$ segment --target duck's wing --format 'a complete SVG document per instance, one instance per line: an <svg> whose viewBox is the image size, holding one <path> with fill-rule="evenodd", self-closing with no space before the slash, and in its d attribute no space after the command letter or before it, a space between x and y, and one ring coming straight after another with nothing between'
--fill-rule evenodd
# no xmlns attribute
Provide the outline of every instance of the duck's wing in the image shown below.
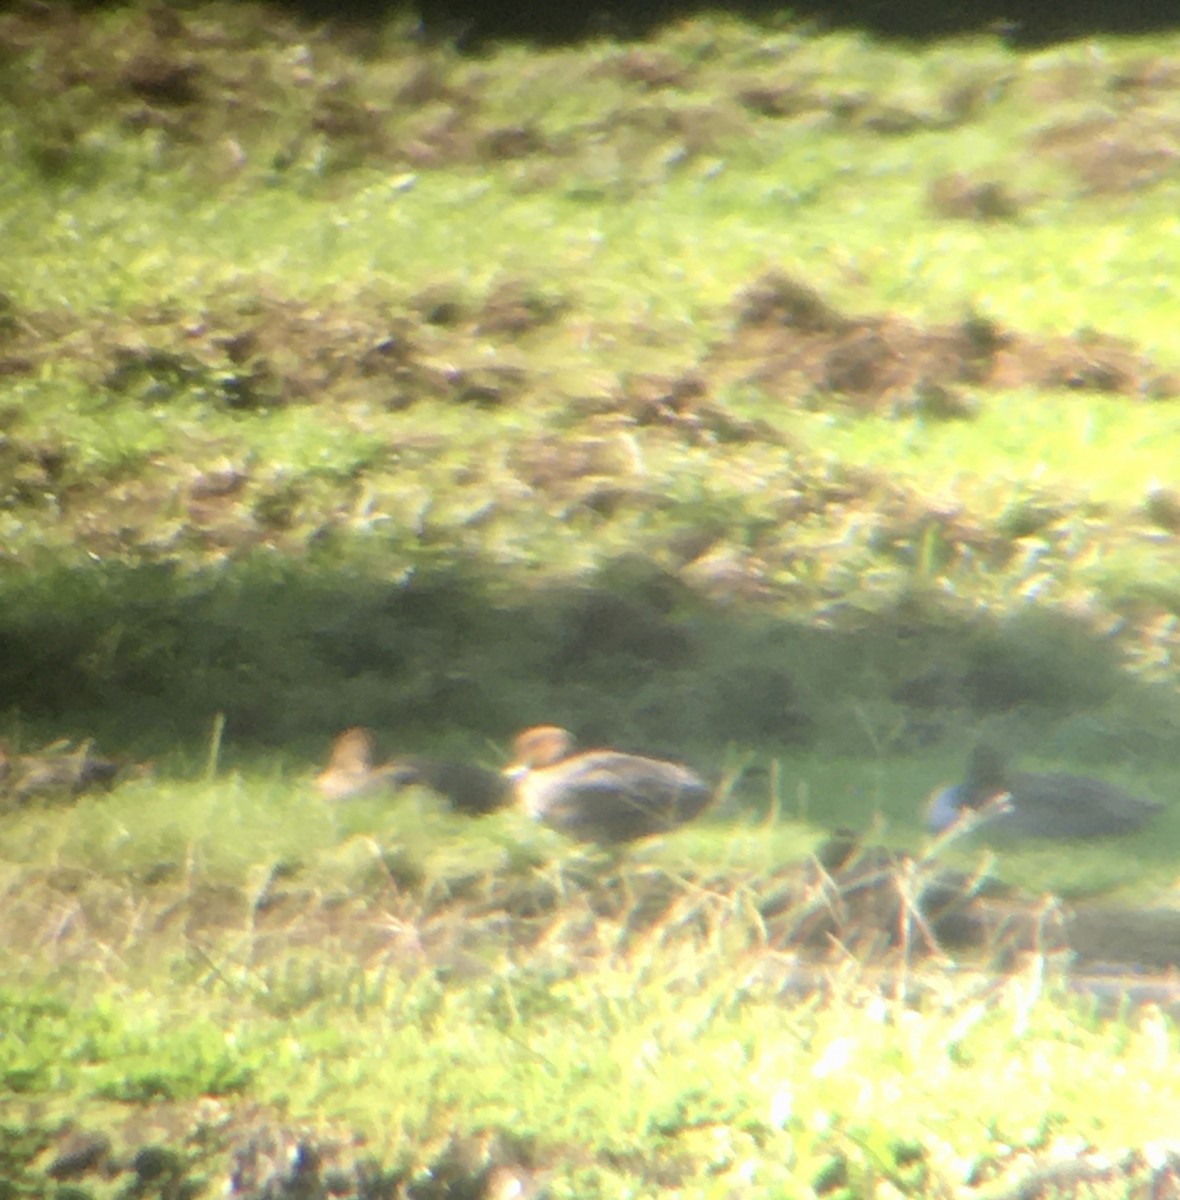
<svg viewBox="0 0 1180 1200"><path fill-rule="evenodd" d="M597 841L623 841L669 830L697 816L711 799L711 789L699 776L676 764L608 751L590 752L559 766L539 773L544 778L527 780L526 806L541 820L568 835Z"/></svg>
<svg viewBox="0 0 1180 1200"><path fill-rule="evenodd" d="M1013 803L1019 826L1026 832L1040 836L1085 837L1124 832L1136 829L1163 807L1156 801L1135 795L1104 781L1087 777L1056 773L1046 774L1022 773L1012 778Z"/></svg>
<svg viewBox="0 0 1180 1200"><path fill-rule="evenodd" d="M117 761L89 753L89 747L86 752L76 763L77 777L75 787L80 793L93 787L109 788L113 785L121 770L121 764Z"/></svg>
<svg viewBox="0 0 1180 1200"><path fill-rule="evenodd" d="M392 786L399 787L414 785L423 786L440 795L457 811L472 815L489 813L505 805L511 799L512 785L503 775L472 764L418 757L407 757L395 760L380 769L380 773Z"/></svg>
<svg viewBox="0 0 1180 1200"><path fill-rule="evenodd" d="M621 805L665 813L685 821L698 814L711 798L712 790L704 780L689 768L675 763L608 751L584 755L585 785L600 793L616 790Z"/></svg>
<svg viewBox="0 0 1180 1200"><path fill-rule="evenodd" d="M456 811L472 815L481 815L493 812L509 803L513 793L512 783L499 772L486 769L474 764L449 762L439 764L436 787L449 801Z"/></svg>

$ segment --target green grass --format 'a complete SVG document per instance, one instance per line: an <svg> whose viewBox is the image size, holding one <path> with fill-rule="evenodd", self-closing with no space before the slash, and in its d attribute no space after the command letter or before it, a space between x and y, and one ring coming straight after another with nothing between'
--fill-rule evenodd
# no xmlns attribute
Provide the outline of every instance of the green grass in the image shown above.
<svg viewBox="0 0 1180 1200"><path fill-rule="evenodd" d="M984 735L1011 747L1024 768L1091 772L1170 804L1156 828L1122 841L1070 849L955 842L937 861L1076 904L1174 908L1176 684L1180 436L1171 288L1180 260L1169 35L1014 51L988 36L910 48L796 26L698 16L637 45L499 46L477 57L416 39L411 22L335 35L249 5L207 5L0 16L0 228L0 733L24 753L63 737L155 762L155 774L76 801L3 812L0 1170L19 1196L184 1194L179 1179L210 1189L276 1137L314 1136L333 1164L373 1159L393 1196L494 1194L497 1170L554 1196L974 1194L1017 1181L1074 1138L1110 1152L1168 1137L1172 1028L1151 1008L1113 1013L1071 994L1051 946L990 983L910 954L884 990L864 944L823 945L823 989L781 993L812 916L799 898L777 925L763 905L839 825L926 862L921 803ZM363 722L394 752L436 752L499 767L515 729L553 719L598 742L680 758L734 787L700 823L612 859L587 854L510 812L468 822L423 791L325 808L310 781L336 730ZM106 1168L52 1168L78 1129L112 1137Z"/></svg>
<svg viewBox="0 0 1180 1200"><path fill-rule="evenodd" d="M779 997L771 957L723 954L720 945L640 944L625 955L577 970L559 938L523 963L504 947L478 982L462 984L389 953L371 963L203 961L165 1008L158 991L108 984L101 1001L80 1013L68 989L10 990L4 998L8 1030L0 1066L21 1112L23 1093L40 1095L45 1115L79 1104L118 1128L130 1106L153 1106L164 1122L190 1101L188 1122L212 1141L218 1113L244 1092L266 1098L268 1107L326 1131L348 1125L373 1131L366 1149L395 1157L411 1175L427 1171L444 1154L454 1129L502 1130L500 1154L527 1175L544 1168L556 1195L625 1195L673 1180L690 1195L711 1196L724 1186L771 1197L790 1187L820 1187L820 1177L841 1163L854 1194L880 1176L923 1190L941 1180L961 1186L1028 1163L1060 1144L1141 1145L1169 1137L1171 1030L1157 1014L1112 1023L1027 974L1015 977L997 1000L972 999L972 983L918 979L924 999L912 1004L880 998L848 977L826 1004Z"/></svg>

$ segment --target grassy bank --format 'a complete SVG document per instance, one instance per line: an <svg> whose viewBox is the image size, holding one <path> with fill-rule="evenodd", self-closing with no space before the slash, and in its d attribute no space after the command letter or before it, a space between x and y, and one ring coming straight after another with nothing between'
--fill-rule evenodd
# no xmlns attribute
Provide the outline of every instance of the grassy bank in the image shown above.
<svg viewBox="0 0 1180 1200"><path fill-rule="evenodd" d="M1172 803L1180 517L1180 377L1169 285L1180 262L1174 106L1180 39L1115 40L1019 53L986 36L916 49L808 29L698 17L643 43L461 53L393 20L385 27L306 26L252 4L16 10L0 18L0 691L0 729L15 754L67 737L155 766L105 793L4 811L0 1156L14 1196L196 1195L226 1182L251 1196L285 1172L368 1196L919 1194L984 1194L1071 1156L1083 1174L1044 1187L1168 1187L1171 1025L1154 1009L1114 1012L1066 991L1056 950L1026 943L1007 981L953 973L914 927L880 955L905 972L882 989L859 948L824 927L820 990L792 982L822 886L774 909L774 891L838 825L920 855L922 800L984 733L1034 767L1091 771L1170 805L1150 832L1074 851L1001 846L987 871L1028 894L1172 908L1180 809ZM513 731L540 720L565 723L585 740L673 756L734 785L700 824L613 861L581 855L511 812L464 821L423 791L326 808L309 781L337 729L366 723L392 752L427 751L500 766ZM940 862L975 872L982 849L969 841L939 851Z"/></svg>

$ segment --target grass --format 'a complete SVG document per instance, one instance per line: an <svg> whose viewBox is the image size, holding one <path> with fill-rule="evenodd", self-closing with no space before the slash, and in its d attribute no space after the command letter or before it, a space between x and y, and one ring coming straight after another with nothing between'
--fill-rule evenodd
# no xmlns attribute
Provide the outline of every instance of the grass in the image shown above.
<svg viewBox="0 0 1180 1200"><path fill-rule="evenodd" d="M442 1173L457 1130L496 1131L490 1149L466 1151L477 1170L489 1160L568 1195L582 1189L609 1196L674 1184L697 1196L737 1187L768 1196L843 1174L852 1195L885 1179L922 1189L940 1180L966 1188L1093 1143L1111 1149L1166 1141L1171 1029L1151 1011L1115 1023L1031 975L1017 975L996 994L964 981L928 979L914 1002L882 998L848 971L832 973L830 1000L783 1001L772 954L734 951L733 913L715 909L712 935L692 946L662 930L594 961L580 960L588 930L574 903L523 961L512 940L482 939L483 972L439 954L425 971L411 948L433 931L390 920L383 943L367 960L275 954L259 910L212 954L200 954L203 938L192 937L189 971L178 973L166 1008L157 989L105 983L100 1001L79 1013L67 985L14 988L5 997L7 1038L2 1065L14 1112L33 1111L23 1096L39 1096L33 1127L47 1128L85 1096L87 1121L113 1130L115 1161L136 1133L184 1128L194 1171L213 1167L201 1143L217 1143L222 1116L246 1095L265 1098L265 1112L297 1129L316 1128L326 1145L348 1127L369 1131L361 1152L396 1159L411 1179ZM599 916L592 936L610 946L623 930ZM266 1118L253 1109L241 1137L263 1138ZM995 1086L979 1089L984 1063Z"/></svg>
<svg viewBox="0 0 1180 1200"><path fill-rule="evenodd" d="M494 48L476 57L418 39L412 24L318 29L254 5L16 9L0 18L0 227L0 729L16 752L70 737L156 766L106 793L4 811L0 1175L12 1196L186 1196L303 1174L363 1196L1004 1194L1013 1185L1117 1192L1170 1186L1168 1019L1071 992L1048 899L1022 900L1036 936L994 928L957 969L929 947L905 897L937 868L980 869L1027 897L1062 896L1100 926L1109 904L1150 907L1164 930L1142 963L1173 962L1175 806L1148 833L1078 849L924 842L920 804L981 735L1003 742L1031 769L1087 771L1169 802L1176 720L1180 423L1170 287L1180 250L1171 105L1177 38L1108 39L1019 53L986 36L910 48L799 26L697 16L635 44ZM734 787L701 823L612 859L573 848L512 812L464 821L423 790L326 808L309 781L336 730L363 722L398 750L501 764L515 729L551 719L593 741L680 758ZM866 911L859 877L816 882L807 860L842 825L899 854ZM1063 1181L1053 1162L1080 1155L1082 1176Z"/></svg>

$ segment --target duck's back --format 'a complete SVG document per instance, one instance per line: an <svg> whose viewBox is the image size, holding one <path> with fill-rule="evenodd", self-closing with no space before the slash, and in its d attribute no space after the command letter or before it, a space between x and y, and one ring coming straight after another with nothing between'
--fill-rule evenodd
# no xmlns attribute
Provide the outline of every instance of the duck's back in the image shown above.
<svg viewBox="0 0 1180 1200"><path fill-rule="evenodd" d="M503 806L510 800L512 792L511 784L500 773L487 770L474 764L413 756L400 758L383 768L384 773L397 788L418 784L425 787L444 797L456 811L470 815L481 815L490 813Z"/></svg>
<svg viewBox="0 0 1180 1200"><path fill-rule="evenodd" d="M604 842L621 842L668 831L700 814L711 798L710 787L692 771L677 764L611 751L590 751L550 767L532 771L519 785L521 802L532 817L576 839Z"/></svg>
<svg viewBox="0 0 1180 1200"><path fill-rule="evenodd" d="M1101 780L1066 774L1019 773L1011 778L1012 811L999 819L1005 827L1025 836L1082 838L1124 833L1136 830L1163 807L1158 802L1134 795Z"/></svg>

